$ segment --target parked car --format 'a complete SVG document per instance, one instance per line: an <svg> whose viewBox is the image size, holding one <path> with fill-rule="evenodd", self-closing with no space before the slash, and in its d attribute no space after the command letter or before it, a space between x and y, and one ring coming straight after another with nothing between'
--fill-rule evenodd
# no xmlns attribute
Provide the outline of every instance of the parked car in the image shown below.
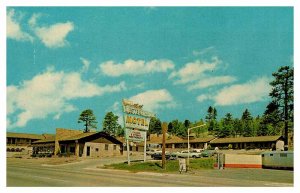
<svg viewBox="0 0 300 193"><path fill-rule="evenodd" d="M199 153L200 153L205 150L203 149L195 149L191 150Z"/></svg>
<svg viewBox="0 0 300 193"><path fill-rule="evenodd" d="M215 153L216 155L216 150L209 150L207 149L201 152L201 154L202 157L210 157L214 155Z"/></svg>
<svg viewBox="0 0 300 193"><path fill-rule="evenodd" d="M162 158L162 153L155 153L150 156L155 160L161 160ZM165 156L167 160L175 159L174 158L173 156L170 155L172 154L166 153Z"/></svg>
<svg viewBox="0 0 300 193"><path fill-rule="evenodd" d="M196 151L192 150L188 152L188 150L183 150L185 151L182 151L176 155L180 158L188 158L186 157L195 158L199 158L201 157L201 153L199 153Z"/></svg>
<svg viewBox="0 0 300 193"><path fill-rule="evenodd" d="M147 150L146 155L152 155L156 153L162 153L162 151L157 149L152 149L148 151Z"/></svg>

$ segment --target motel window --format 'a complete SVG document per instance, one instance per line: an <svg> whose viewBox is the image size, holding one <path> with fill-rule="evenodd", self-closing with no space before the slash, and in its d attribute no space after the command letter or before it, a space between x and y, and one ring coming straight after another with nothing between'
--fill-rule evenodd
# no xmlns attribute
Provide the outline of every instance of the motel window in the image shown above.
<svg viewBox="0 0 300 193"><path fill-rule="evenodd" d="M105 144L105 150L108 150L108 144Z"/></svg>
<svg viewBox="0 0 300 193"><path fill-rule="evenodd" d="M74 153L75 151L75 147L70 147L70 153Z"/></svg>
<svg viewBox="0 0 300 193"><path fill-rule="evenodd" d="M113 148L113 150L116 150L116 145L114 145Z"/></svg>
<svg viewBox="0 0 300 193"><path fill-rule="evenodd" d="M285 153L280 153L280 157L287 157L287 154Z"/></svg>
<svg viewBox="0 0 300 193"><path fill-rule="evenodd" d="M132 146L130 146L130 151L132 151Z"/></svg>
<svg viewBox="0 0 300 193"><path fill-rule="evenodd" d="M136 147L136 151L138 152L138 147Z"/></svg>
<svg viewBox="0 0 300 193"><path fill-rule="evenodd" d="M273 156L273 154L270 154L270 156Z"/></svg>
<svg viewBox="0 0 300 193"><path fill-rule="evenodd" d="M95 148L95 151L98 152L99 150L99 148Z"/></svg>

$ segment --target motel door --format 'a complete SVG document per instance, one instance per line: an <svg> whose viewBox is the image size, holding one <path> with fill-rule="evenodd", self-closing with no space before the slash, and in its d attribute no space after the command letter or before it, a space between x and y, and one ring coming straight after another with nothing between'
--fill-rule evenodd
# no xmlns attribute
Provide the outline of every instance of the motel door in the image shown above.
<svg viewBox="0 0 300 193"><path fill-rule="evenodd" d="M87 146L87 154L85 155L90 156L90 146Z"/></svg>

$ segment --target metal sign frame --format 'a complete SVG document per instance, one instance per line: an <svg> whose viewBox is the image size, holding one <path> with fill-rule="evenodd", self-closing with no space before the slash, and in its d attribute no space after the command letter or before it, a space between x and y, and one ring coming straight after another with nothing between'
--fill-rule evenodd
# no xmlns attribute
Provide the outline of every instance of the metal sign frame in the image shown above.
<svg viewBox="0 0 300 193"><path fill-rule="evenodd" d="M129 130L126 129L136 130L134 131L144 132L144 163L146 160L146 150L147 130L149 129L150 119L151 117L155 117L155 114L147 111L142 110L143 105L138 104L132 101L125 99L122 100L123 112L124 116L123 116L125 132ZM128 137L125 133L125 135L127 150L128 165L130 165L130 154L129 141ZM132 116L132 120L128 121L128 117L128 116ZM133 139L134 140L129 140L131 141L137 141ZM127 124L126 121L127 121L129 122Z"/></svg>

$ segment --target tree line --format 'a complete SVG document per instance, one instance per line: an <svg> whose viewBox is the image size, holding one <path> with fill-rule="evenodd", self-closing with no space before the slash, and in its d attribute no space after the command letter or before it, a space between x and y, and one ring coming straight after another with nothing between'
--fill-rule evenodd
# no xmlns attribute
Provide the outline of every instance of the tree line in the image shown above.
<svg viewBox="0 0 300 193"><path fill-rule="evenodd" d="M205 126L193 129L193 133L198 137L212 136L221 137L235 137L242 136L246 137L255 136L278 135L283 135L287 145L287 137L289 131L293 130L294 106L294 69L289 66L283 66L278 69L278 71L272 74L273 79L270 83L272 89L269 95L271 99L264 112L261 116L253 117L248 109L245 109L241 116L234 118L230 112L226 113L225 116L218 119L217 107L209 106L204 120L202 119L192 122L187 119L183 121L176 119L169 122L168 127L168 133L182 137L186 137L188 128L205 124ZM102 125L103 131L113 136L124 136L124 129L118 122L119 117L112 112L108 112L105 116ZM88 109L81 113L78 119L78 123L84 123L84 132L88 132L92 128L96 128L97 122L92 110ZM160 134L162 131L160 118L154 117L150 121L148 134Z"/></svg>

